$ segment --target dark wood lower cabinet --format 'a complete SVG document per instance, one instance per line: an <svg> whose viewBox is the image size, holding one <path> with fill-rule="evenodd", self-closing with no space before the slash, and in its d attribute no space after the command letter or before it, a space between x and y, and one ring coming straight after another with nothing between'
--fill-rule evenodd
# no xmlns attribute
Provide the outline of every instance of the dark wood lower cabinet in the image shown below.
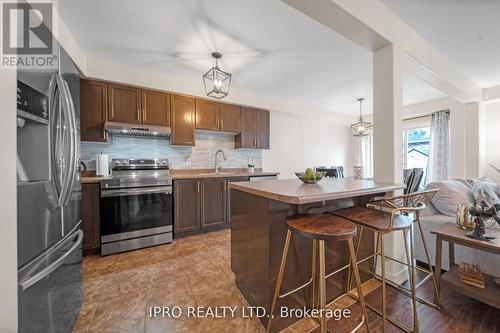
<svg viewBox="0 0 500 333"><path fill-rule="evenodd" d="M99 184L82 184L82 225L82 229L84 234L83 241L83 253L84 255L100 253L100 191Z"/></svg>
<svg viewBox="0 0 500 333"><path fill-rule="evenodd" d="M205 229L213 227L222 226L226 225L226 179L222 178L216 178L212 179L206 179L201 182L201 214L200 225L201 229Z"/></svg>
<svg viewBox="0 0 500 333"><path fill-rule="evenodd" d="M213 178L186 180L174 180L174 237L181 237L193 234L211 231L229 227L230 208L229 186L229 182L234 181L248 181L249 177L234 177L232 178Z"/></svg>
<svg viewBox="0 0 500 333"><path fill-rule="evenodd" d="M174 237L196 233L200 228L200 182L197 180L176 180L174 183Z"/></svg>

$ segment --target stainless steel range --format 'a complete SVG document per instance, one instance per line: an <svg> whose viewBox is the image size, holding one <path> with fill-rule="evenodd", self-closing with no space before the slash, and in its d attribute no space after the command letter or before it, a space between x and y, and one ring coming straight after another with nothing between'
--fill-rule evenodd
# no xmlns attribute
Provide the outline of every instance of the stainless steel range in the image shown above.
<svg viewBox="0 0 500 333"><path fill-rule="evenodd" d="M168 159L112 159L112 177L101 181L101 197L100 201L101 211L101 254L105 255L172 242L173 234L172 181L170 174Z"/></svg>

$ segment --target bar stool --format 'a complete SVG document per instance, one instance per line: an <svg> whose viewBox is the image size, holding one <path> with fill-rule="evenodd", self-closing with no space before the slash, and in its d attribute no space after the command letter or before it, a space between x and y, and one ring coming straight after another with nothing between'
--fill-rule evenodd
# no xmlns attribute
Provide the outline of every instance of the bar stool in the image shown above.
<svg viewBox="0 0 500 333"><path fill-rule="evenodd" d="M375 253L361 260L357 261L358 265L374 257L374 267L377 268L377 259L380 255L381 261L381 274L365 270L376 277L381 279L382 285L382 313L370 304L366 302L366 306L381 316L383 320L383 332L387 332L387 320L406 332L418 332L418 320L416 304L417 300L415 281L415 275L413 251L413 233L412 229L413 219L406 215L409 213L417 212L425 207L420 203L414 207L410 207L410 203L417 202L419 197L417 193L408 195L383 199L371 202L367 207L362 207L358 206L339 210L332 212L333 215L347 219L360 226L360 236L365 228L372 230L376 235L376 246ZM396 319L387 314L386 284L401 290L404 288L386 279L385 264L386 259L392 260L409 267L409 275L410 289L406 289L404 293L412 298L413 320L413 329ZM404 238L405 254L407 263L398 260L385 255L384 239L383 235L402 230ZM359 241L357 244L356 255L359 250ZM349 287L351 274L349 272L348 285ZM365 271L361 266L359 269Z"/></svg>
<svg viewBox="0 0 500 333"><path fill-rule="evenodd" d="M418 290L428 279L432 279L434 290L434 303L421 298L417 296L417 300L422 303L437 309L440 309L440 298L436 280L423 230L420 221L420 212L426 208L439 189L433 189L424 191L403 195L379 199L368 204L367 207L384 210L392 210L397 209L404 213L404 214L413 215L413 222L417 225L424 250L428 265L428 269L417 266L414 259L411 263L411 268L415 271L417 270L426 274L426 276L414 287ZM388 259L407 265L396 259L386 256ZM407 294L408 290L400 286L396 286L401 290Z"/></svg>
<svg viewBox="0 0 500 333"><path fill-rule="evenodd" d="M348 268L352 270L356 284L357 292L357 296L350 294L348 290L343 294L334 299L330 304L347 295L357 300L361 307L362 313L361 320L350 332L355 332L365 324L370 333L367 314L361 284L359 273L356 261L353 239L356 235L356 226L352 223L342 218L327 214L319 214L317 215L304 215L288 219L286 223L287 225L287 233L283 251L268 323L266 332L270 332L276 306L278 298L282 298L290 295L311 284L313 292L312 308L320 310L320 328L321 333L327 333L327 320L324 309L327 309L326 298L326 279ZM296 236L312 239L311 276L308 282L284 294L280 294L292 232ZM325 241L346 241L348 246L349 254L349 264L337 270L326 275L325 270ZM319 250L319 275L316 279L316 251ZM317 305L317 300L319 300L319 308Z"/></svg>

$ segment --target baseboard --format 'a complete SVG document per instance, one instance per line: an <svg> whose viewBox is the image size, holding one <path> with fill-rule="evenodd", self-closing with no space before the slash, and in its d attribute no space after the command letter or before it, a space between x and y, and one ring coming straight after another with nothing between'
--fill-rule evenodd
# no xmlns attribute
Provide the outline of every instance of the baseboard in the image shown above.
<svg viewBox="0 0 500 333"><path fill-rule="evenodd" d="M391 272L390 270L386 268L386 279L391 281L397 284L402 284L406 282L408 278L407 269L404 265L401 270L395 272ZM380 262L379 262L377 266L376 273L381 276Z"/></svg>

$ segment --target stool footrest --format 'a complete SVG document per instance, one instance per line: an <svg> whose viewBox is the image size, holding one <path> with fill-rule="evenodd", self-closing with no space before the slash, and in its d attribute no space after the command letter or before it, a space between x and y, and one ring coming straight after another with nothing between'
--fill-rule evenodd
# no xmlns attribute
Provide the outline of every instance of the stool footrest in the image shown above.
<svg viewBox="0 0 500 333"><path fill-rule="evenodd" d="M313 279L314 278L310 278L309 281L302 285L290 291L283 294L278 295L278 298L283 298L288 296L304 288L312 283Z"/></svg>

